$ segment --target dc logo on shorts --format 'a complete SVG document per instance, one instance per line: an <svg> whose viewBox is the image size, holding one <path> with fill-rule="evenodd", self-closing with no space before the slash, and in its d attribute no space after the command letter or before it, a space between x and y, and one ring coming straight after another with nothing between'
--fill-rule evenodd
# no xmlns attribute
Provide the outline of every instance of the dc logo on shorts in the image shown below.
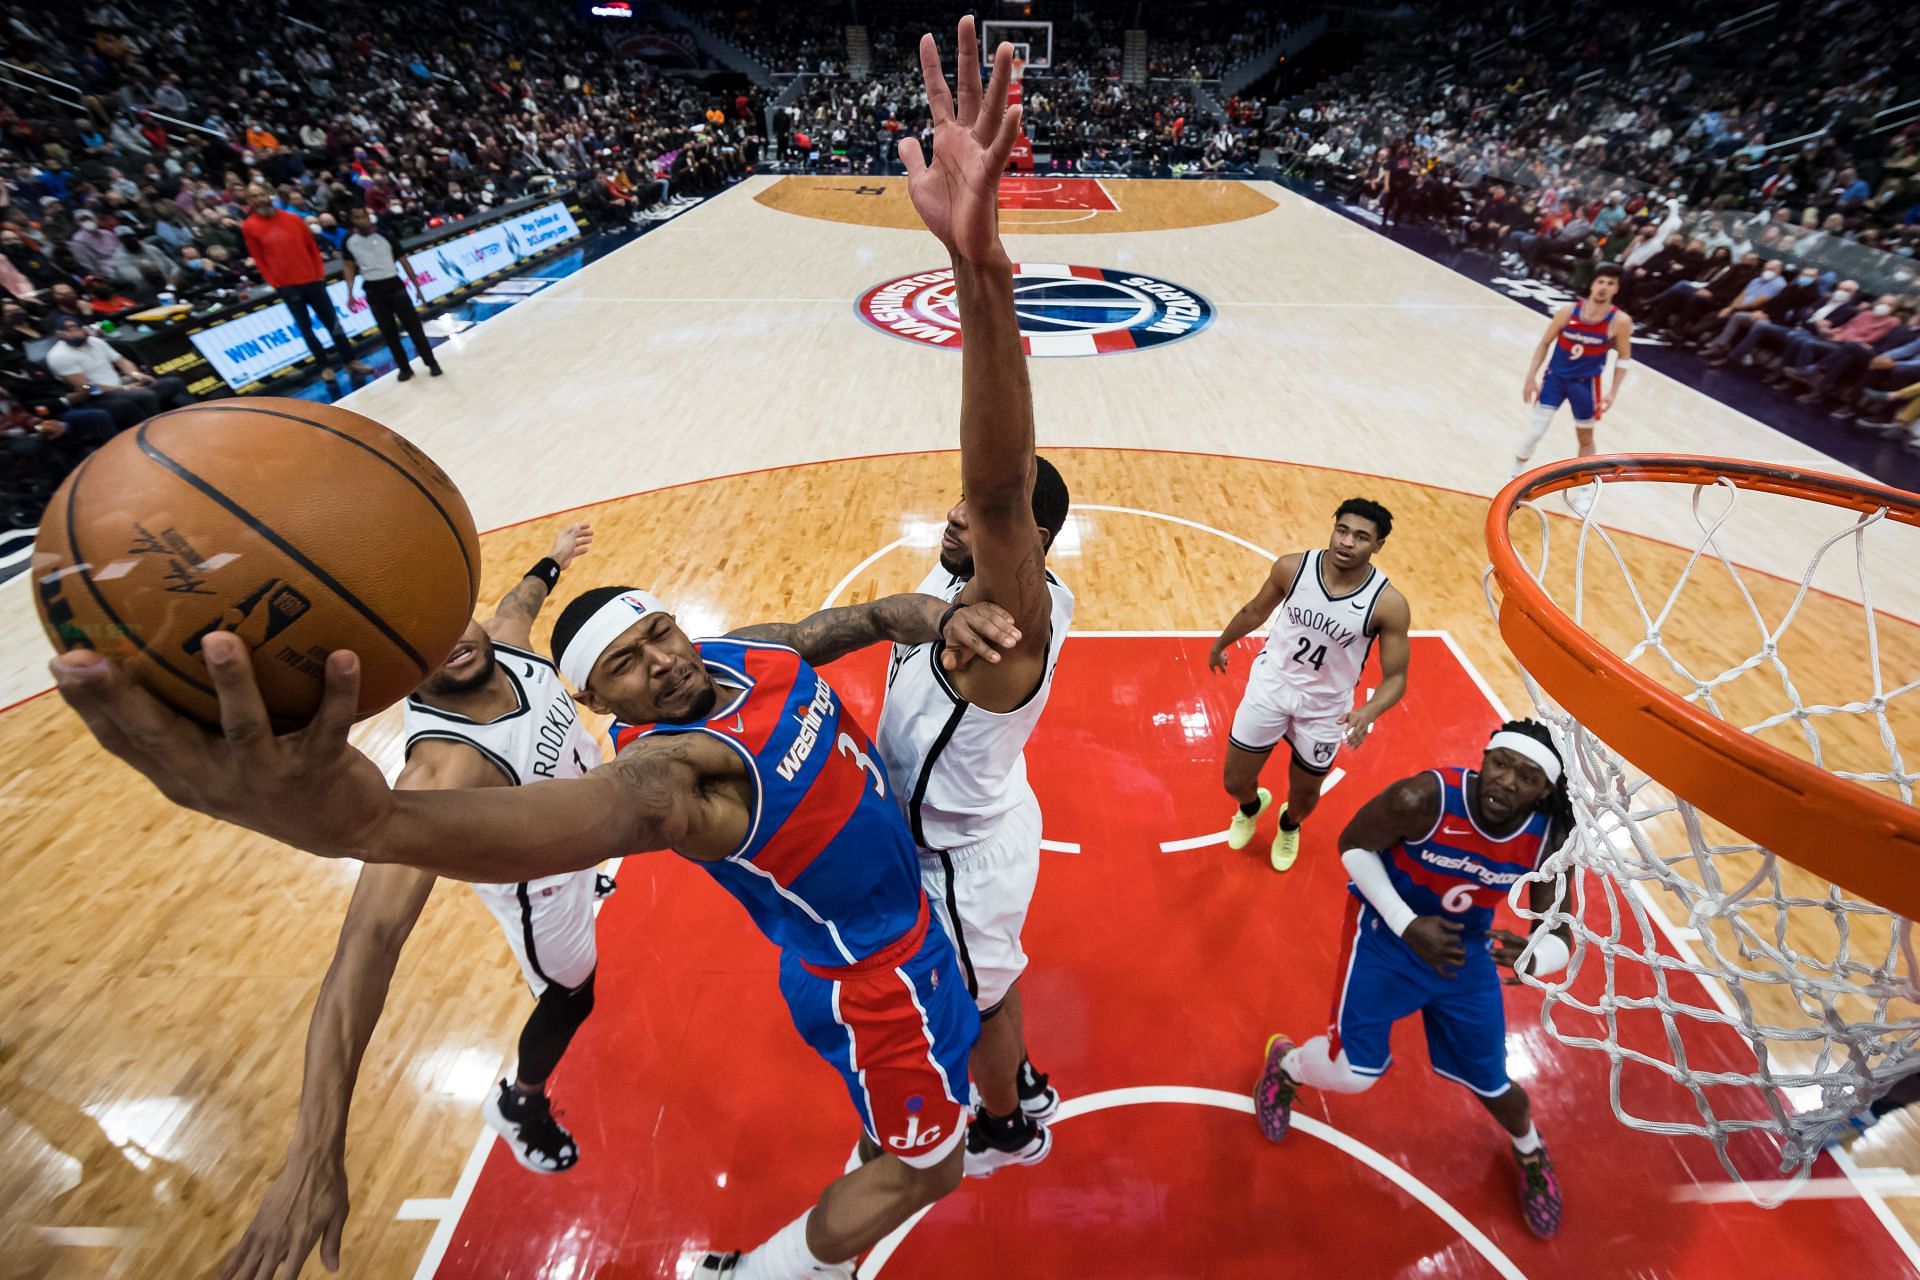
<svg viewBox="0 0 1920 1280"><path fill-rule="evenodd" d="M1187 338L1205 329L1215 315L1212 304L1190 289L1155 277L1109 269L1063 264L1016 264L1014 283L1015 305L1025 350L1032 356L1089 356L1136 350ZM909 341L956 350L962 345L951 268L940 268L883 282L862 294L855 305L860 318L881 331Z"/></svg>

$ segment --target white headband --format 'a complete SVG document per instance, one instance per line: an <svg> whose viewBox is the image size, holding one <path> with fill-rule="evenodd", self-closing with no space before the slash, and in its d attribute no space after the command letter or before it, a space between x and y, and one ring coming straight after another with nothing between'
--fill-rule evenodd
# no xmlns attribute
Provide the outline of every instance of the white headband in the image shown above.
<svg viewBox="0 0 1920 1280"><path fill-rule="evenodd" d="M1562 764L1552 749L1531 736L1510 730L1502 730L1494 734L1487 743L1487 749L1502 748L1519 754L1539 766L1546 775L1550 783L1558 783L1562 773Z"/></svg>
<svg viewBox="0 0 1920 1280"><path fill-rule="evenodd" d="M556 657L560 673L578 690L584 691L594 665L619 636L649 614L666 612L665 606L648 592L635 589L617 596L603 604L574 635Z"/></svg>

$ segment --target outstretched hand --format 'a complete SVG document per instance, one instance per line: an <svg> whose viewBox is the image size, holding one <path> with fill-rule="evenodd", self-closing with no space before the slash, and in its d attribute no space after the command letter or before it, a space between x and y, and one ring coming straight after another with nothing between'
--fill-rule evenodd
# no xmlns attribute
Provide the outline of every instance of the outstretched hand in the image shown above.
<svg viewBox="0 0 1920 1280"><path fill-rule="evenodd" d="M909 197L926 226L956 257L969 262L989 262L1006 257L998 235L997 185L1021 130L1021 107L1007 105L1013 58L1012 44L1003 42L994 52L991 78L983 94L979 71L979 43L974 19L970 15L959 22L957 69L958 99L948 87L935 38L929 33L921 38L920 55L930 113L934 124L932 163L927 161L917 138L902 139L899 153L907 172Z"/></svg>
<svg viewBox="0 0 1920 1280"><path fill-rule="evenodd" d="M586 553L594 537L591 525L583 521L571 524L557 534L547 554L563 570L567 569L573 560Z"/></svg>
<svg viewBox="0 0 1920 1280"><path fill-rule="evenodd" d="M104 748L144 774L171 802L325 856L354 856L369 844L391 808L393 795L378 767L347 742L357 707L360 672L357 656L345 651L332 652L326 663L324 693L312 722L297 731L276 736L256 680L246 644L230 632L210 632L201 648L220 703L221 728L213 731L169 708L102 655L83 649L62 653L50 665L58 691Z"/></svg>

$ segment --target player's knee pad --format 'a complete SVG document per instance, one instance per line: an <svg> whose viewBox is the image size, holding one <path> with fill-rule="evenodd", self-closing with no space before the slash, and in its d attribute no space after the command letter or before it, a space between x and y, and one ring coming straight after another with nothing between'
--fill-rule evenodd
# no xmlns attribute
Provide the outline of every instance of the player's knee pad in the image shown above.
<svg viewBox="0 0 1920 1280"><path fill-rule="evenodd" d="M1536 404L1533 408L1527 429L1516 452L1516 456L1522 459L1530 458L1549 428L1557 407Z"/></svg>
<svg viewBox="0 0 1920 1280"><path fill-rule="evenodd" d="M1317 1037L1298 1047L1283 1064L1285 1071L1299 1083L1327 1091L1349 1094L1364 1093L1375 1084L1379 1077L1358 1073L1351 1068L1344 1050L1336 1057L1330 1056L1328 1037Z"/></svg>

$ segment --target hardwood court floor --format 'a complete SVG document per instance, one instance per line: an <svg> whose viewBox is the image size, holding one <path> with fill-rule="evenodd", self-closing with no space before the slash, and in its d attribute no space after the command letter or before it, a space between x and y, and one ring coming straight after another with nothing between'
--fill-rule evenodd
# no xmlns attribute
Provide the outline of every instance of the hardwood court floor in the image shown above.
<svg viewBox="0 0 1920 1280"><path fill-rule="evenodd" d="M459 339L445 380L374 384L350 402L422 443L460 482L484 527L531 519L485 538L489 598L541 551L558 511L589 503L602 540L564 586L638 580L676 601L691 631L714 630L913 585L956 485L954 454L952 445L959 362L867 331L851 314L851 298L873 282L939 261L924 235L797 218L754 201L758 179ZM1218 627L1265 572L1260 553L1318 544L1337 501L1362 491L1395 509L1399 528L1380 561L1413 599L1416 627L1445 630L1507 706L1527 701L1480 598L1479 521L1501 479L1537 317L1275 188L1272 212L1215 227L1047 241L1046 259L1149 270L1207 294L1222 311L1213 330L1171 349L1034 365L1041 443L1069 476L1078 506L1057 562L1080 596L1079 631L1205 631ZM54 699L36 698L0 714L8 856L0 871L13 923L0 947L0 1257L22 1276L201 1275L242 1227L278 1160L292 1117L304 1023L353 874L175 812L86 744ZM366 1068L348 1149L356 1199L346 1243L347 1275L410 1276L436 1242L453 1274L484 1274L489 1243L452 1217L396 1220L404 1200L444 1200L472 1169L478 1100L507 1060L525 1003L490 919L458 885L440 887L412 943ZM1609 426L1623 448L1676 447L1812 462L1805 450L1684 388L1642 373ZM21 588L0 596L10 696L42 688L43 652ZM1820 521L1783 511L1741 544L1741 559L1797 576ZM1767 1228L1885 1240L1857 1200L1833 1202L1838 1219L1764 1217ZM755 1232L785 1219L786 1193L735 1201L705 1222ZM1127 976L1071 969L1074 1018L1099 1019ZM1621 1275L1598 1250L1514 1259L1528 1275ZM1688 521L1651 503L1622 503L1620 525L1692 546ZM1574 1087L1555 1097L1625 1153L1642 1140L1611 1128L1603 1094ZM669 863L632 867L615 904L636 912L656 886L687 887ZM1471 1219L1507 1244L1496 1183L1458 1195ZM1459 744L1396 739L1391 716L1379 729L1383 756L1461 755ZM637 1077L570 1113L657 1104ZM1219 725L1196 720L1178 769L1205 771ZM1867 1159L1908 1159L1913 1135L1898 1127L1870 1134ZM1198 783L1177 815L1199 834L1224 824ZM1338 1117L1347 1126L1407 1105L1383 1087ZM1572 1213L1606 1215L1615 1195L1589 1172ZM1285 885L1253 878L1247 900L1287 916ZM1247 1064L1194 1063L1193 1081L1226 1082L1253 1069ZM1416 1090L1424 1055L1410 1045L1391 1087ZM1859 671L1815 655L1806 669L1839 687ZM1920 643L1896 623L1889 644L1911 674ZM1911 582L1888 583L1889 607L1918 618ZM1636 563L1672 567L1677 552L1635 541ZM1634 1274L1692 1274L1685 1249ZM1839 629L1851 606L1817 598L1809 608ZM1325 929L1331 897L1303 910L1301 930ZM1299 989L1324 1000L1318 960L1303 964ZM902 1274L945 1274L903 1245ZM1141 1195L1189 1196L1193 1186L1128 1183ZM1706 1182L1717 1176L1701 1148L1683 1162ZM738 1100L738 1122L770 1105L777 1095ZM1442 1232L1435 1265L1467 1255ZM996 1204L1021 1190L1005 1177L991 1189ZM1324 827L1305 855L1328 860ZM391 749L377 722L368 748Z"/></svg>

